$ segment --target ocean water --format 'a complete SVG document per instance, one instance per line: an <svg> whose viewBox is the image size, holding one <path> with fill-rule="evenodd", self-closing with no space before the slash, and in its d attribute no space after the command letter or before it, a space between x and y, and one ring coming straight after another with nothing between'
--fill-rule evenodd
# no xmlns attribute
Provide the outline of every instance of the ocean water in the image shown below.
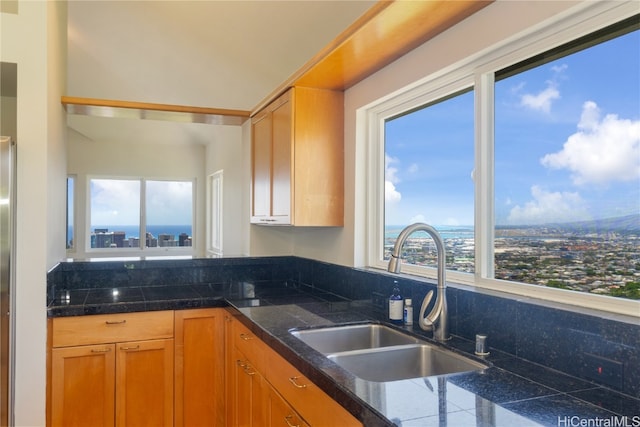
<svg viewBox="0 0 640 427"><path fill-rule="evenodd" d="M474 226L448 226L433 226L443 239L474 239ZM395 239L406 226L400 225L387 225L385 228L385 239ZM428 235L424 232L420 232L426 236ZM417 231L415 235L419 235Z"/></svg>

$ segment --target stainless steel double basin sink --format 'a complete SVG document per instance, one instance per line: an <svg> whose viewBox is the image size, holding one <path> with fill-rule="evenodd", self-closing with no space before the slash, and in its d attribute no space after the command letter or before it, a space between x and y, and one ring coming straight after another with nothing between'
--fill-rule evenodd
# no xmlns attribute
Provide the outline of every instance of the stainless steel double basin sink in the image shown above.
<svg viewBox="0 0 640 427"><path fill-rule="evenodd" d="M379 324L362 324L299 330L292 330L290 333L357 377L367 381L384 382L486 369L486 365L446 349L387 326Z"/></svg>

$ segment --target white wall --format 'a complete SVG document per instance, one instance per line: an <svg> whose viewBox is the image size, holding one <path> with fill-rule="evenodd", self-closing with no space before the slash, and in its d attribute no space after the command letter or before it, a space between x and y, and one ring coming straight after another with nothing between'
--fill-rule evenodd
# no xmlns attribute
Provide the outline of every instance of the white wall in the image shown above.
<svg viewBox="0 0 640 427"><path fill-rule="evenodd" d="M223 171L223 209L222 216L223 224L222 241L223 256L239 256L245 254L243 234L243 230L246 226L248 219L243 213L247 202L247 193L245 189L245 179L246 171L243 159L242 128L238 126L218 126L215 139L206 146L206 177L218 171Z"/></svg>
<svg viewBox="0 0 640 427"><path fill-rule="evenodd" d="M15 339L15 400L14 404L15 426L40 426L45 424L46 359L46 272L64 257L64 234L65 188L64 176L66 168L64 159L65 141L64 111L59 98L63 95L66 57L66 2L19 1L17 14L2 14L0 32L0 61L18 63L17 126L17 203L16 234Z"/></svg>
<svg viewBox="0 0 640 427"><path fill-rule="evenodd" d="M134 141L127 143L99 142L93 141L74 131L70 131L67 155L67 172L77 176L76 206L87 206L88 185L87 176L140 177L159 179L196 179L196 230L194 250L197 256L204 256L205 240L205 146L196 144L164 145L141 144ZM84 252L86 237L87 221L87 211L79 208L76 212L76 250L72 257L78 259L90 257Z"/></svg>
<svg viewBox="0 0 640 427"><path fill-rule="evenodd" d="M499 0L452 28L404 56L345 92L345 227L336 229L259 228L251 226L251 255L278 254L290 254L348 266L361 266L365 265L364 252L367 236L365 202L366 166L364 156L367 141L362 129L356 126L363 123L357 116L359 109L429 76L483 50L574 6L578 2L564 1L519 1Z"/></svg>

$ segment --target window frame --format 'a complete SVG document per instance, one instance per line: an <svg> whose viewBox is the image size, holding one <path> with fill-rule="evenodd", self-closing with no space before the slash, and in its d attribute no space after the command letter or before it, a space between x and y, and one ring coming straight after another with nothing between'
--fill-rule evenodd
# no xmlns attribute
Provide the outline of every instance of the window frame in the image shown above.
<svg viewBox="0 0 640 427"><path fill-rule="evenodd" d="M640 317L640 301L546 287L518 282L494 279L494 248L495 198L493 181L494 177L494 87L495 73L637 15L637 3L585 2L515 37L459 62L360 109L357 114L363 118L356 131L364 133L367 182L367 200L364 220L366 225L365 261L369 267L386 270L389 261L383 261L384 229L384 124L386 119L436 101L472 86L474 93L475 151L474 190L475 270L473 274L447 270L448 281L461 284L574 306ZM403 264L403 272L433 279L437 276L435 268Z"/></svg>
<svg viewBox="0 0 640 427"><path fill-rule="evenodd" d="M93 257L98 256L119 257L136 256L151 256L155 257L170 256L194 256L196 249L196 229L197 183L195 178L169 178L165 177L159 178L150 177L130 176L92 175L87 175L86 180L86 219L84 245L85 252ZM140 209L139 228L141 236L146 235L146 181L190 182L192 186L192 210L191 215L192 246L162 247L147 247L145 243L145 239L140 238L140 246L136 248L91 248L91 187L90 182L95 179L108 180L119 180L140 181Z"/></svg>

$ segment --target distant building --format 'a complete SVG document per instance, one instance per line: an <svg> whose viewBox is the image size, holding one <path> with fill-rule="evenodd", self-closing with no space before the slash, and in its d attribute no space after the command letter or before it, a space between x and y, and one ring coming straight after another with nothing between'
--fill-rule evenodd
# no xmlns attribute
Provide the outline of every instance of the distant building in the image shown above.
<svg viewBox="0 0 640 427"><path fill-rule="evenodd" d="M179 246L182 247L191 247L192 245L190 236L189 236L185 233L181 233L179 236Z"/></svg>

